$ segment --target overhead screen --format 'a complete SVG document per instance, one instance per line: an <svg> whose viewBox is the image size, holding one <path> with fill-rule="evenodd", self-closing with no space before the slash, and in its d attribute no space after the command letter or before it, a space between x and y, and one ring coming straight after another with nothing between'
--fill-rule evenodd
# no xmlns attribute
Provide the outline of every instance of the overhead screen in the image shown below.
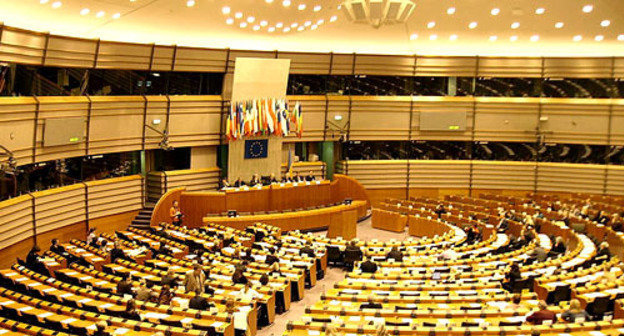
<svg viewBox="0 0 624 336"><path fill-rule="evenodd" d="M467 112L463 111L441 112L424 112L420 112L420 131L465 131L467 122Z"/></svg>
<svg viewBox="0 0 624 336"><path fill-rule="evenodd" d="M84 142L86 123L86 119L83 117L78 117L76 118L68 118L46 119L44 123L43 144L45 147L67 145Z"/></svg>

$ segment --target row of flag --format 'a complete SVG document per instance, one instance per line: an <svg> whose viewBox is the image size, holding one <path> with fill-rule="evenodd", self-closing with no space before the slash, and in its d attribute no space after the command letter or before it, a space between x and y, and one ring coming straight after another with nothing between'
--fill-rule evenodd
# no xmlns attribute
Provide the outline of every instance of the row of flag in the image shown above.
<svg viewBox="0 0 624 336"><path fill-rule="evenodd" d="M249 100L242 102L232 103L226 122L226 135L228 140L235 140L245 137L274 135L286 137L292 133L301 138L303 128L303 124L300 104L298 101L290 112L287 100L273 99L265 99Z"/></svg>

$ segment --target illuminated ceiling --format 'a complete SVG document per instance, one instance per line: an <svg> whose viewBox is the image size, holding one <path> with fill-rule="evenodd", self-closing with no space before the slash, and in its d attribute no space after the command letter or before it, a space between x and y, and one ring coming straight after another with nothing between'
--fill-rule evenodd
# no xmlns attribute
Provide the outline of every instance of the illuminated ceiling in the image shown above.
<svg viewBox="0 0 624 336"><path fill-rule="evenodd" d="M624 56L624 0L618 0L415 0L416 10L406 24L381 27L377 29L366 25L350 23L338 8L341 1L321 0L0 0L0 18L6 25L63 35L119 41L222 48L293 51L346 52L397 54L467 55L590 56Z"/></svg>

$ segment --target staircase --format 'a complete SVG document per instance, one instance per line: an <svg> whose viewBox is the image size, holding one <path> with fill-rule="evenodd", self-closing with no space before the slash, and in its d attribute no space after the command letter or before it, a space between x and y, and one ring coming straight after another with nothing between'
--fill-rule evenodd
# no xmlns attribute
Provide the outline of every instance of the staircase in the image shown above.
<svg viewBox="0 0 624 336"><path fill-rule="evenodd" d="M131 226L132 227L140 229L148 229L150 226L150 222L153 210L154 210L155 203L153 203L147 202L144 207L139 213L132 221Z"/></svg>

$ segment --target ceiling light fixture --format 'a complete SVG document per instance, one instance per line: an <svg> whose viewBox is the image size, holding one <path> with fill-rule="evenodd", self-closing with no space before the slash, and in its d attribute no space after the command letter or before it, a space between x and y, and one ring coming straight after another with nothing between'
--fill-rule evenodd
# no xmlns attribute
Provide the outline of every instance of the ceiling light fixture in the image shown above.
<svg viewBox="0 0 624 336"><path fill-rule="evenodd" d="M458 36L455 34L451 34L453 35L450 35L449 39L452 41L453 41L457 40Z"/></svg>
<svg viewBox="0 0 624 336"><path fill-rule="evenodd" d="M264 27L268 25L268 22L266 20L262 20L261 22L260 20L260 26Z"/></svg>
<svg viewBox="0 0 624 336"><path fill-rule="evenodd" d="M489 37L489 41L493 42L497 40L497 36L494 35Z"/></svg>
<svg viewBox="0 0 624 336"><path fill-rule="evenodd" d="M188 0L186 4L188 8L189 7L193 7L196 3L195 0Z"/></svg>
<svg viewBox="0 0 624 336"><path fill-rule="evenodd" d="M114 19L118 19L122 16L121 15L120 13L117 13L113 14L112 18Z"/></svg>
<svg viewBox="0 0 624 336"><path fill-rule="evenodd" d="M273 3L273 0L265 0L265 2L271 4L269 3Z"/></svg>
<svg viewBox="0 0 624 336"><path fill-rule="evenodd" d="M304 26L300 26L296 29L299 31L302 31L306 28Z"/></svg>
<svg viewBox="0 0 624 336"><path fill-rule="evenodd" d="M316 5L315 7L314 5L313 11L316 12L320 11L322 8L320 5Z"/></svg>
<svg viewBox="0 0 624 336"><path fill-rule="evenodd" d="M231 25L234 23L234 19L230 18L229 18L227 19L226 20L226 24Z"/></svg>
<svg viewBox="0 0 624 336"><path fill-rule="evenodd" d="M347 18L356 23L368 24L378 29L381 25L389 25L401 23L405 23L412 14L416 6L414 2L410 0L344 0L341 7Z"/></svg>
<svg viewBox="0 0 624 336"><path fill-rule="evenodd" d="M312 31L313 30L316 30L318 27L319 26L315 24L311 26Z"/></svg>
<svg viewBox="0 0 624 336"><path fill-rule="evenodd" d="M475 29L478 25L478 23L476 22L471 22L468 27L470 28L468 29Z"/></svg>
<svg viewBox="0 0 624 336"><path fill-rule="evenodd" d="M242 12L238 12L236 13L235 14L235 18L239 19L243 17L243 13Z"/></svg>
<svg viewBox="0 0 624 336"><path fill-rule="evenodd" d="M514 42L518 40L518 36L514 35L515 36L511 36L510 39L511 42Z"/></svg>
<svg viewBox="0 0 624 336"><path fill-rule="evenodd" d="M288 32L292 29L289 27L285 27L283 30L283 32L287 33Z"/></svg>
<svg viewBox="0 0 624 336"><path fill-rule="evenodd" d="M231 8L227 6L223 6L225 7L222 7L222 14L226 15L230 13L231 12Z"/></svg>
<svg viewBox="0 0 624 336"><path fill-rule="evenodd" d="M555 24L555 28L559 29L563 27L564 25L564 23L562 22L556 22Z"/></svg>
<svg viewBox="0 0 624 336"><path fill-rule="evenodd" d="M62 6L62 2L58 1L56 1L52 3L52 8L56 8L55 9L60 7Z"/></svg>
<svg viewBox="0 0 624 336"><path fill-rule="evenodd" d="M271 33L275 31L275 27L269 27L268 29L268 33L269 32Z"/></svg>
<svg viewBox="0 0 624 336"><path fill-rule="evenodd" d="M604 36L602 35L599 35L595 36L595 41L599 42L603 40L604 38Z"/></svg>
<svg viewBox="0 0 624 336"><path fill-rule="evenodd" d="M531 35L530 41L535 42L539 41L539 35L533 35L532 37Z"/></svg>
<svg viewBox="0 0 624 336"><path fill-rule="evenodd" d="M47 4L49 1L50 0L40 0L40 4Z"/></svg>
<svg viewBox="0 0 624 336"><path fill-rule="evenodd" d="M580 35L576 35L573 37L573 41L578 42L582 40L582 36Z"/></svg>
<svg viewBox="0 0 624 336"><path fill-rule="evenodd" d="M282 28L283 27L283 23L282 22L278 22L276 25L276 28Z"/></svg>
<svg viewBox="0 0 624 336"><path fill-rule="evenodd" d="M451 15L455 14L456 10L456 8L455 7L451 7L447 9L447 14L450 15Z"/></svg>
<svg viewBox="0 0 624 336"><path fill-rule="evenodd" d="M247 22L242 22L239 24L240 28L246 28L248 26Z"/></svg>
<svg viewBox="0 0 624 336"><path fill-rule="evenodd" d="M430 35L429 39L433 41L433 40L437 40L438 36L435 34L431 34L433 35Z"/></svg>
<svg viewBox="0 0 624 336"><path fill-rule="evenodd" d="M545 13L545 9L541 7L539 9L538 7L535 11L536 14L539 15L543 14Z"/></svg>
<svg viewBox="0 0 624 336"><path fill-rule="evenodd" d="M289 0L284 0L282 3L283 6L285 7L289 7L291 5L291 1Z"/></svg>
<svg viewBox="0 0 624 336"><path fill-rule="evenodd" d="M416 40L418 38L418 34L415 33L410 35L410 40Z"/></svg>
<svg viewBox="0 0 624 336"><path fill-rule="evenodd" d="M298 6L298 10L304 10L306 9L306 5L304 4L299 4Z"/></svg>
<svg viewBox="0 0 624 336"><path fill-rule="evenodd" d="M258 25L254 25L253 28L254 31L258 31L260 28L260 26Z"/></svg>
<svg viewBox="0 0 624 336"><path fill-rule="evenodd" d="M100 18L104 16L105 14L105 12L103 11L99 11L96 15L97 18Z"/></svg>
<svg viewBox="0 0 624 336"><path fill-rule="evenodd" d="M619 36L618 34L617 40L620 41L624 41L624 34L620 34Z"/></svg>
<svg viewBox="0 0 624 336"><path fill-rule="evenodd" d="M247 18L247 22L252 23L255 21L255 17L251 16Z"/></svg>
<svg viewBox="0 0 624 336"><path fill-rule="evenodd" d="M321 19L317 21L317 25L321 25L325 22L324 19Z"/></svg>
<svg viewBox="0 0 624 336"><path fill-rule="evenodd" d="M520 27L520 23L519 22L515 22L511 24L511 28L514 29L516 29Z"/></svg>
<svg viewBox="0 0 624 336"><path fill-rule="evenodd" d="M433 21L432 21L427 24L427 28L429 28L430 29L435 27L436 23Z"/></svg>
<svg viewBox="0 0 624 336"><path fill-rule="evenodd" d="M491 11L491 15L494 15L495 16L499 14L500 13L500 9L498 8L493 8Z"/></svg>
<svg viewBox="0 0 624 336"><path fill-rule="evenodd" d="M584 7L583 5L582 11L585 13L591 13L593 10L593 5L585 5Z"/></svg>
<svg viewBox="0 0 624 336"><path fill-rule="evenodd" d="M90 10L91 9L85 8L83 9L82 9L80 13L81 15L85 15L89 14Z"/></svg>
<svg viewBox="0 0 624 336"><path fill-rule="evenodd" d="M335 15L330 17L330 22L334 22L337 21L337 16Z"/></svg>
<svg viewBox="0 0 624 336"><path fill-rule="evenodd" d="M610 24L611 23L610 20L604 20L601 22L601 26L604 27L608 27Z"/></svg>

